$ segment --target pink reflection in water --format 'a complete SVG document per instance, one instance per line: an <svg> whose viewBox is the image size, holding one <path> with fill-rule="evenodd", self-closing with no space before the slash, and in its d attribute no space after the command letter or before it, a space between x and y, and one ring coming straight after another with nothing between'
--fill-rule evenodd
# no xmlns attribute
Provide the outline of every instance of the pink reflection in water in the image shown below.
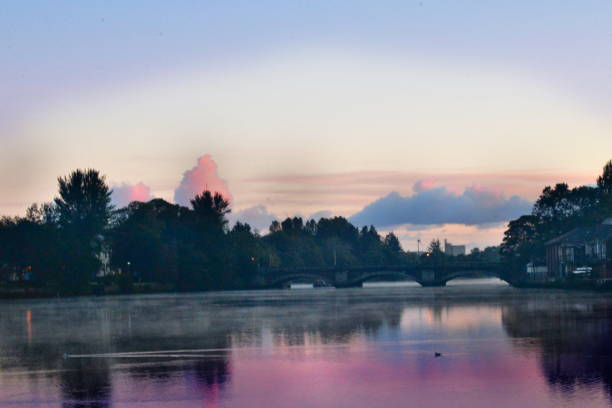
<svg viewBox="0 0 612 408"><path fill-rule="evenodd" d="M516 355L506 340L480 342L467 340L446 343L386 342L379 344L366 344L356 341L348 347L323 347L319 344L301 347L281 346L268 350L237 350L231 355L232 375L230 385L214 384L204 388L180 375L144 389L130 377L125 376L115 384L114 407L133 407L146 400L147 406L176 408L190 406L195 402L204 407L289 407L368 407L486 407L542 407L575 406L571 402L586 399L591 407L608 407L608 401L599 389L578 389L570 401L566 396L551 394L542 375L535 352ZM139 391L138 402L127 398L134 389ZM437 359L432 352L443 348L443 355Z"/></svg>
<svg viewBox="0 0 612 408"><path fill-rule="evenodd" d="M556 309L547 304L542 317L537 303L516 302L502 307L494 302L471 304L447 301L398 307L393 304L340 305L334 313L352 310L348 315L327 314L336 304L314 312L311 308L302 309L299 316L290 309L290 319L281 319L272 308L253 312L243 323L211 335L214 324L204 326L211 314L197 324L191 317L185 324L197 345L206 343L199 334L210 336L208 349L169 349L180 337L166 337L167 331L157 333L149 351L133 351L131 358L121 358L112 354L98 358L62 359L58 352L71 343L53 342L56 337L64 340L63 333L47 332L48 352L44 365L35 366L32 360L43 348L41 327L51 317L41 318L42 309L35 310L37 318L32 320L32 310L23 308L17 315L20 330L15 330L14 339L7 330L0 360L5 365L0 373L0 407L62 406L67 407L270 407L349 407L353 408L398 407L608 407L610 402L601 379L606 373L591 356L606 356L604 348L595 353L599 340L610 338L605 329L606 310L579 301ZM124 333L151 333L149 317L134 321L134 329ZM3 349L14 343L20 346L13 351L27 357L9 369L4 368L14 357ZM588 333L595 339L587 353L580 349L589 345L584 335L574 337L575 333ZM108 336L94 350L104 350L114 337ZM126 322L122 319L116 323L119 330L125 330ZM531 328L543 327L538 340ZM147 339L139 336L134 344L145 344ZM155 359L145 353L160 351ZM244 309L230 316L239 319ZM76 329L68 341L79 337ZM566 380L572 373L577 381ZM32 325L37 335L32 338Z"/></svg>

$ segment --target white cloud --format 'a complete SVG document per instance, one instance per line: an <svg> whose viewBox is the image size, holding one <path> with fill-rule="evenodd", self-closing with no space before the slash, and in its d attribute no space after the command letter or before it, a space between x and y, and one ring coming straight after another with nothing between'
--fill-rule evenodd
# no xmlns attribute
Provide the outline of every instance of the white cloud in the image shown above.
<svg viewBox="0 0 612 408"><path fill-rule="evenodd" d="M233 211L229 214L228 219L231 225L235 224L238 221L249 224L253 228L260 232L265 233L267 232L270 225L274 220L278 220L276 216L268 211L266 207L262 205L255 206L236 211Z"/></svg>

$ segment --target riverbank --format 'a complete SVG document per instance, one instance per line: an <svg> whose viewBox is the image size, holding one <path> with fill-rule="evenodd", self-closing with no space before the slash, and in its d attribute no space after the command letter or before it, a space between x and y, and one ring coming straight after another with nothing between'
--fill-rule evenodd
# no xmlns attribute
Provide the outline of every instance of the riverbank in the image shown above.
<svg viewBox="0 0 612 408"><path fill-rule="evenodd" d="M87 296L109 296L125 294L147 294L170 293L178 292L173 286L168 284L150 283L134 283L128 288L122 288L117 285L99 285L93 284L82 290L76 293L61 293L50 288L31 286L0 286L0 299L26 299L47 298L64 297Z"/></svg>
<svg viewBox="0 0 612 408"><path fill-rule="evenodd" d="M585 281L563 282L558 281L552 282L519 281L512 282L509 282L511 286L518 288L527 288L550 289L577 290L582 290L606 292L612 291L612 281L601 282L591 281Z"/></svg>
<svg viewBox="0 0 612 408"><path fill-rule="evenodd" d="M59 293L50 288L27 286L22 285L9 287L5 286L0 286L0 300L23 299L38 299L62 297L97 296L138 295L163 294L200 292L203 290L191 291L178 290L169 284L162 284L156 283L144 282L142 283L135 283L126 288L122 288L116 284L108 285L100 285L93 284L84 290L77 293ZM578 290L583 291L612 292L612 281L600 283L590 281L566 282L506 281L510 286L521 289L557 289L572 291ZM216 292L232 292L240 289L224 289L226 290L215 289ZM254 288L241 288L247 290Z"/></svg>

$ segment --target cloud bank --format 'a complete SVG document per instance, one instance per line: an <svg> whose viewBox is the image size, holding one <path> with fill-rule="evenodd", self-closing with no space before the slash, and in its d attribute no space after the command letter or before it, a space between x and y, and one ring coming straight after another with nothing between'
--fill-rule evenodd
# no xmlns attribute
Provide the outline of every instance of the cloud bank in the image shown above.
<svg viewBox="0 0 612 408"><path fill-rule="evenodd" d="M303 218L304 221L313 220L317 222L322 218L329 218L333 217L333 212L326 210L318 211L306 217L300 214L291 215L286 213L282 215L273 213L264 205L258 205L246 208L238 211L234 211L228 215L228 220L232 226L238 221L249 224L253 228L263 234L269 233L269 227L272 222L276 220L279 221L287 217L293 217L295 216Z"/></svg>
<svg viewBox="0 0 612 408"><path fill-rule="evenodd" d="M266 207L262 205L257 205L257 206L246 208L229 214L228 219L231 225L235 224L238 221L249 224L253 228L263 233L267 232L271 223L278 218L274 214L270 213Z"/></svg>
<svg viewBox="0 0 612 408"><path fill-rule="evenodd" d="M190 206L190 200L196 195L201 193L205 190L220 193L226 199L231 200L232 198L228 187L226 181L220 178L217 172L217 165L210 155L206 154L198 159L197 165L190 170L185 171L182 179L174 194L174 201L178 204L186 206Z"/></svg>
<svg viewBox="0 0 612 408"><path fill-rule="evenodd" d="M435 187L429 182L417 182L413 188L414 194L403 198L398 192L393 192L371 203L350 218L351 222L361 226L371 224L382 227L406 224L423 225L446 224L480 225L506 221L530 212L532 203L522 197L515 195L508 197L503 193L479 186L468 187L463 192L458 194L450 191L445 187Z"/></svg>
<svg viewBox="0 0 612 408"><path fill-rule="evenodd" d="M114 205L119 208L127 206L130 202L137 201L146 202L152 199L150 187L141 182L134 184L123 183L112 188L111 200Z"/></svg>

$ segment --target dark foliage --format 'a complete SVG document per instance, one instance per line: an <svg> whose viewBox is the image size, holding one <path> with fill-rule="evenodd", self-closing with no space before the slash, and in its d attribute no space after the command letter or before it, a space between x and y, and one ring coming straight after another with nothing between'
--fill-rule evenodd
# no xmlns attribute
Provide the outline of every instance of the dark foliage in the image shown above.
<svg viewBox="0 0 612 408"><path fill-rule="evenodd" d="M566 183L559 183L552 187L548 186L544 188L540 196L534 205L531 215L525 215L509 223L501 247L501 253L504 259L513 265L517 272L524 270L525 263L532 262L539 264L543 264L545 260L545 243L549 240L570 231L578 226L591 226L601 223L606 219L612 217L612 159L604 167L602 174L598 179L596 187L582 186L571 188Z"/></svg>
<svg viewBox="0 0 612 408"><path fill-rule="evenodd" d="M111 191L100 174L94 170L77 170L69 175L58 179L59 195L52 203L31 206L24 218L1 218L0 223L0 277L3 282L21 282L42 287L60 294L90 293L105 287L114 287L119 291L130 292L143 285L152 285L180 291L235 289L253 287L262 268L277 267L356 266L360 265L407 264L419 261L416 254L403 251L398 238L391 232L382 238L374 226L355 227L344 217L322 218L317 221L295 217L271 223L268 234L261 236L247 224L238 222L230 230L226 216L230 211L230 204L221 194L205 191L194 197L189 208L156 199L146 202L132 202L127 207L116 210L110 204ZM424 261L444 258L439 241L435 241L427 254L421 255ZM476 259L482 256L479 252L468 256Z"/></svg>

